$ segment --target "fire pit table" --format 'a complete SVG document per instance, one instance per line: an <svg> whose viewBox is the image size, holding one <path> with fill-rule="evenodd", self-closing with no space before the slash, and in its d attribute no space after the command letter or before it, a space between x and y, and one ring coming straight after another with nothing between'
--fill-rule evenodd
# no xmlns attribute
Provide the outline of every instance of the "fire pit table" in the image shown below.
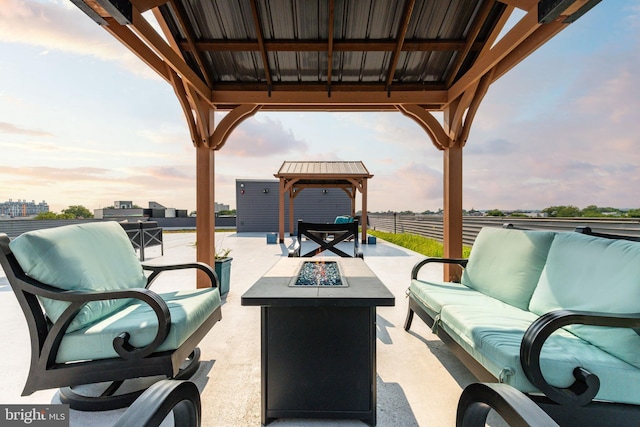
<svg viewBox="0 0 640 427"><path fill-rule="evenodd" d="M261 341L262 423L266 425L277 418L314 418L359 419L371 425L376 425L376 306L394 306L395 297L360 258L315 257L311 258L282 258L242 296L242 306L261 306Z"/></svg>

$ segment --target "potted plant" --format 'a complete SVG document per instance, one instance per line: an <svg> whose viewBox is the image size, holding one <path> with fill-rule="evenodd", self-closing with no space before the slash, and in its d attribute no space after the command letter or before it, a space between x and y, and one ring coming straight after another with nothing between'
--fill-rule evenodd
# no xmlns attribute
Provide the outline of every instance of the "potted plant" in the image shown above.
<svg viewBox="0 0 640 427"><path fill-rule="evenodd" d="M233 258L228 256L232 249L224 248L219 250L215 254L215 264L214 269L218 278L219 282L220 289L219 290L221 295L224 295L228 293L230 286L230 276L231 262Z"/></svg>

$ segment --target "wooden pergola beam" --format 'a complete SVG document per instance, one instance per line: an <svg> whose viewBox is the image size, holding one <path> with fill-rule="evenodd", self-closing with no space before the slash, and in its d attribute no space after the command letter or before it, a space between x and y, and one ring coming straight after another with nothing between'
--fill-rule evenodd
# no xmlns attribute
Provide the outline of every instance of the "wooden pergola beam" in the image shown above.
<svg viewBox="0 0 640 427"><path fill-rule="evenodd" d="M211 102L219 107L228 104L232 105L247 104L259 104L267 106L281 106L294 105L302 108L306 105L311 106L324 106L325 111L341 105L356 106L360 105L373 106L378 105L387 107L399 104L427 104L443 106L448 102L447 91L404 91L394 90L389 94L383 91L375 92L360 91L357 97L348 91L340 91L338 86L332 85L332 96L328 97L326 91L272 91L271 96L266 92L226 90L217 89L212 92Z"/></svg>
<svg viewBox="0 0 640 427"><path fill-rule="evenodd" d="M211 90L207 85L186 63L182 58L155 30L137 10L133 6L132 23L131 27L138 36L149 46L153 49L160 58L164 61L191 86L194 88L203 99L209 101L211 98Z"/></svg>
<svg viewBox="0 0 640 427"><path fill-rule="evenodd" d="M451 140L444 130L442 126L434 116L430 112L419 106L414 104L399 104L394 107L403 114L415 121L427 134L430 138L433 144L438 150L442 150L451 145Z"/></svg>
<svg viewBox="0 0 640 427"><path fill-rule="evenodd" d="M189 46L192 53L200 70L200 74L204 77L205 82L210 89L213 86L206 68L200 51L195 48L195 36L192 29L188 24L186 16L187 13L182 3L175 0L169 0L170 4L173 9L179 23L186 38L187 45Z"/></svg>
<svg viewBox="0 0 640 427"><path fill-rule="evenodd" d="M391 63L388 72L386 81L387 91L392 83L404 42L405 37L407 32L411 17L415 4L415 0L410 0L406 2L401 23L400 24L398 37L396 46L392 54Z"/></svg>
<svg viewBox="0 0 640 427"><path fill-rule="evenodd" d="M476 42L476 39L489 13L494 6L495 2L494 0L490 1L483 3L481 10L478 13L467 36L467 41L462 51L456 55L456 59L446 83L446 87L450 87L457 75L466 57Z"/></svg>
<svg viewBox="0 0 640 427"><path fill-rule="evenodd" d="M215 128L210 143L210 147L215 150L219 150L223 147L231 132L245 120L254 115L260 110L261 106L258 104L244 104L235 108L226 115Z"/></svg>
<svg viewBox="0 0 640 427"><path fill-rule="evenodd" d="M329 36L326 40L298 40L294 41L264 40L263 45L266 52L294 52L298 51L315 52L328 51L329 44L333 42L333 51L340 52L375 51L380 52L394 51L397 46L397 42L384 39L350 40L330 40L334 37ZM469 44L467 40L439 39L416 40L404 40L401 48L401 52L425 52L434 51L438 52L457 51ZM195 42L195 49L202 52L232 51L237 52L258 52L262 49L258 40L206 40L202 39ZM482 49L483 43L475 42L470 45L470 51L476 51ZM180 48L184 50L193 49L187 41L180 41Z"/></svg>
<svg viewBox="0 0 640 427"><path fill-rule="evenodd" d="M171 83L171 78L165 62L146 44L130 29L126 26L121 25L112 18L104 18L108 25L102 27L146 64L166 81Z"/></svg>
<svg viewBox="0 0 640 427"><path fill-rule="evenodd" d="M261 26L257 8L256 0L250 0L249 2L251 6L252 16L257 37L257 45L263 62L263 66L265 74L265 78L268 86L271 86L272 80L270 71L268 58L264 42L263 35L262 26Z"/></svg>
<svg viewBox="0 0 640 427"><path fill-rule="evenodd" d="M448 89L448 98L450 102L461 96L468 88L476 83L479 79L493 68L503 59L512 52L518 50L519 54L523 59L533 52L520 49L521 43L529 37L541 24L538 23L537 12L537 8L534 7L506 34L491 48L480 55L472 67L455 83Z"/></svg>

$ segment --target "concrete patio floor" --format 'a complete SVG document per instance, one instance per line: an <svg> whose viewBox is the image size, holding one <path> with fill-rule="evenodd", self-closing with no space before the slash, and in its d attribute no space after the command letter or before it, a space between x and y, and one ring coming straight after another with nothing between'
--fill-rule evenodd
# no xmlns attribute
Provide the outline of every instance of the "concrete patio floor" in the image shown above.
<svg viewBox="0 0 640 427"><path fill-rule="evenodd" d="M407 307L405 292L409 284L411 267L423 256L379 239L376 245L363 245L364 259L367 264L395 296L396 306L377 308L377 426L454 426L457 401L463 388L476 380L420 319L416 318L409 334L402 329ZM241 233L216 233L217 248L232 248L231 286L222 306L223 319L215 325L199 346L202 352L201 365L193 380L202 392L203 427L226 426L260 426L260 308L240 306L241 295L282 257L286 256L291 239L286 237L286 244L266 244L266 233ZM30 396L20 396L27 375L30 353L27 325L3 272L0 269L0 339L4 348L0 356L4 376L0 384L0 404L34 403L38 404L59 403L57 390L39 391ZM195 233L168 233L164 233L164 257L157 247L147 249L147 262L160 264L195 261ZM71 411L70 426L111 426L124 410L91 413ZM181 287L194 287L195 272L169 272L160 276L151 289L160 292ZM274 421L271 426L364 426L360 421L290 419ZM428 273L435 281L442 277L442 269L434 267Z"/></svg>

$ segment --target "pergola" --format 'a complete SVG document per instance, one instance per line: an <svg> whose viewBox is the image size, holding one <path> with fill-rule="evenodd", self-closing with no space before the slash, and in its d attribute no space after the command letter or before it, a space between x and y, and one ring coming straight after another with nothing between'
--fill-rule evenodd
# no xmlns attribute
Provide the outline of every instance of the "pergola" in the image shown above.
<svg viewBox="0 0 640 427"><path fill-rule="evenodd" d="M82 10L128 48L172 86L184 112L196 153L197 185L197 260L210 264L214 263L214 153L223 147L229 135L242 121L260 111L398 111L416 121L424 130L435 147L443 152L444 256L459 257L462 253L462 154L475 114L490 85L538 48L597 4L599 0L250 0L225 1L203 0L71 0ZM519 20L502 35L506 23L516 9L524 12ZM446 265L445 280L455 280L459 273L455 266ZM159 26L159 32L143 14L153 15ZM432 115L434 111L444 112L443 125ZM215 112L228 112L219 122L215 122Z"/></svg>
<svg viewBox="0 0 640 427"><path fill-rule="evenodd" d="M362 212L361 216L362 236L362 242L366 243L367 223L367 180L373 177L361 161L318 161L314 162L304 161L285 161L274 176L279 179L279 242L284 243L285 194L289 196L289 216L290 236L294 232L294 199L304 188L341 188L351 199L351 217L355 216L356 210L356 195L359 191L362 195Z"/></svg>

